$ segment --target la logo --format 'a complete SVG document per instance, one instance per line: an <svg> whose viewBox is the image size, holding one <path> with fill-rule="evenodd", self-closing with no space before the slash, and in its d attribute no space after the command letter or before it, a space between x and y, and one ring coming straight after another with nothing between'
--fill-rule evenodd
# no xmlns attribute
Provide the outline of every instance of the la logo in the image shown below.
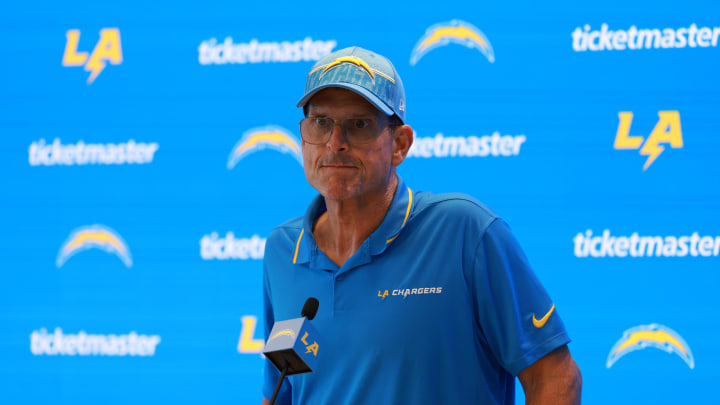
<svg viewBox="0 0 720 405"><path fill-rule="evenodd" d="M646 170L665 149L661 144L664 143L670 144L671 148L683 148L683 141L680 120L680 116L678 111L658 111L659 118L654 128L646 140L641 136L629 136L633 116L633 112L619 112L619 123L614 144L614 149L640 149L640 154L648 157L642 169Z"/></svg>
<svg viewBox="0 0 720 405"><path fill-rule="evenodd" d="M306 347L306 352L304 353L310 353L312 352L314 356L317 356L317 354L319 347L318 343L315 340L312 344L308 344L307 339L309 335L310 334L306 331L304 335L301 339L302 343L307 346Z"/></svg>
<svg viewBox="0 0 720 405"><path fill-rule="evenodd" d="M86 84L90 85L106 66L106 62L116 65L122 63L122 54L119 29L115 28L105 28L100 30L100 37L92 52L88 56L88 52L78 52L78 45L80 37L80 30L74 29L66 31L66 44L62 62L62 66L71 67L84 66L84 71L91 72Z"/></svg>

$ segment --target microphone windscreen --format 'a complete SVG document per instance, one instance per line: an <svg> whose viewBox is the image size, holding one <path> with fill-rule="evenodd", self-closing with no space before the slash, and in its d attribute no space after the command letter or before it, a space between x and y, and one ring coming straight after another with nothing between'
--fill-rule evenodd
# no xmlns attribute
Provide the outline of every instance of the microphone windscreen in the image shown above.
<svg viewBox="0 0 720 405"><path fill-rule="evenodd" d="M302 309L301 315L311 321L315 316L317 312L319 305L319 301L313 297L309 297L306 301Z"/></svg>

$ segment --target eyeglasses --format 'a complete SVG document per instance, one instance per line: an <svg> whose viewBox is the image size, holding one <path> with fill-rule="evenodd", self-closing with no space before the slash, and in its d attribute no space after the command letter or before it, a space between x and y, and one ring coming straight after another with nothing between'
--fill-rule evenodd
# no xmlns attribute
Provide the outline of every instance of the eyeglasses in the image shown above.
<svg viewBox="0 0 720 405"><path fill-rule="evenodd" d="M375 120L362 118L350 118L337 121L327 117L309 117L301 120L300 123L301 136L304 141L310 144L319 145L327 143L336 124L340 124L342 131L348 142L352 145L360 145L372 142L380 133L383 126L379 125ZM394 125L383 125L390 127Z"/></svg>

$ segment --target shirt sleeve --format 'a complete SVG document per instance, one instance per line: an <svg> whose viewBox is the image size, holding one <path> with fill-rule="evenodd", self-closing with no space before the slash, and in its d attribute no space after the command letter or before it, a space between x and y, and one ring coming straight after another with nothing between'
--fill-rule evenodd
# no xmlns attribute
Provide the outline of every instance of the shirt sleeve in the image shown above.
<svg viewBox="0 0 720 405"><path fill-rule="evenodd" d="M275 321L272 304L269 282L267 257L264 262L263 281L263 300L264 322L264 340L267 342L269 334ZM265 358L264 365L264 379L262 391L265 399L269 400L272 396L281 374L269 359ZM281 388L275 401L276 404L286 405L291 404L292 400L291 391L291 385L287 377L282 383Z"/></svg>
<svg viewBox="0 0 720 405"><path fill-rule="evenodd" d="M474 308L483 338L500 365L513 375L516 375L539 359L558 347L567 344L570 340L553 302L530 267L528 261L506 223L500 219L495 219L487 228L475 252L475 258L470 279L474 296Z"/></svg>

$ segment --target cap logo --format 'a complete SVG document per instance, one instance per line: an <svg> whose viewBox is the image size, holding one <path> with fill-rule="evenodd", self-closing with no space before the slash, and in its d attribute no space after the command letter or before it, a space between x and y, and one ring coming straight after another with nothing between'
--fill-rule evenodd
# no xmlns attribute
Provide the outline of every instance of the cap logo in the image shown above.
<svg viewBox="0 0 720 405"><path fill-rule="evenodd" d="M356 65L364 69L370 76L374 81L374 73L370 67L366 62L359 58L354 56L344 56L335 59L334 61L325 66L323 70L323 74L329 70L343 63L351 63Z"/></svg>

